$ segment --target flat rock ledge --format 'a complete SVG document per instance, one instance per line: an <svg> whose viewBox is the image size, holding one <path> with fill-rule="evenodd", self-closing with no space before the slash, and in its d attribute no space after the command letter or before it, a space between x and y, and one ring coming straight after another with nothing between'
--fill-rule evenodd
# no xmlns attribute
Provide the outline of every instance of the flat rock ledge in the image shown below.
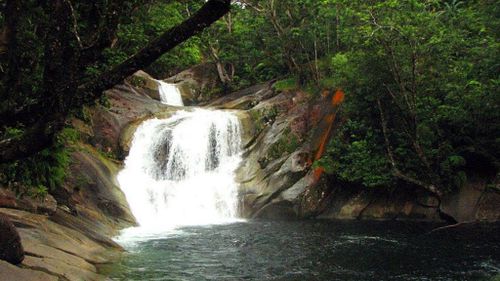
<svg viewBox="0 0 500 281"><path fill-rule="evenodd" d="M81 231L66 227L51 220L48 215L36 214L21 210L0 208L0 214L7 216L17 228L25 253L25 257L22 263L16 266L0 259L0 279L12 281L50 281L54 280L69 281L91 281L106 280L105 276L99 274L96 265L111 263L117 260L123 251L119 246L109 239L103 238L97 239Z"/></svg>

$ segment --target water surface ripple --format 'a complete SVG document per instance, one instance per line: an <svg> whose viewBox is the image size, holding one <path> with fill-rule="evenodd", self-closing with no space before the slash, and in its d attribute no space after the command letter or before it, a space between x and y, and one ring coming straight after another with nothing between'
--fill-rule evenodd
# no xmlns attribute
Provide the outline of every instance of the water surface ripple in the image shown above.
<svg viewBox="0 0 500 281"><path fill-rule="evenodd" d="M288 280L352 281L357 280L498 280L500 272L500 225L478 225L426 235L433 225L396 222L322 222L280 222L252 221L253 222L208 226L184 227L169 235L142 241L134 241L125 245L129 252L120 263L104 269L112 280Z"/></svg>

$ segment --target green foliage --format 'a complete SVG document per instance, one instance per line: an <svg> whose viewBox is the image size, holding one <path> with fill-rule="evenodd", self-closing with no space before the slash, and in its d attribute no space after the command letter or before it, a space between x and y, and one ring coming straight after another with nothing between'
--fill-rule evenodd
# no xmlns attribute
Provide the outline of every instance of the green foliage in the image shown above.
<svg viewBox="0 0 500 281"><path fill-rule="evenodd" d="M80 137L78 132L74 129L70 128L64 128L56 137L56 143L53 147L44 150L31 157L19 160L12 163L0 165L0 183L13 189L19 194L24 194L34 197L43 197L49 190L53 190L62 185L67 175L67 170L70 164L70 156L71 150L70 146L78 141Z"/></svg>
<svg viewBox="0 0 500 281"><path fill-rule="evenodd" d="M331 60L330 70L331 74L330 78L335 86L344 88L349 87L349 83L358 79L362 79L362 77L356 77L357 65L355 58L357 54L351 51L352 52L340 52L334 55Z"/></svg>
<svg viewBox="0 0 500 281"><path fill-rule="evenodd" d="M0 127L0 140L18 137L26 130L39 120L60 121L61 117L82 117L86 122L90 120L88 112L76 108L88 94L76 95L76 89L105 71L124 61L159 35L178 24L189 16L184 2L176 1L154 1L144 0L110 1L72 1L57 5L52 1L43 2L28 0L13 2L7 5L3 2L0 17L3 26L0 62L0 113L8 125L16 128L5 128L3 121ZM0 165L0 180L2 184L10 186L22 193L42 194L55 188L63 183L69 161L69 145L79 136L69 128L59 133L53 147L44 150L31 157ZM154 75L164 77L202 61L199 38L194 38L160 58L148 71ZM104 107L110 107L110 103L104 95L99 101ZM68 21L66 17L72 16L74 20ZM9 15L16 15L7 21ZM119 29L116 35L115 26ZM53 9L56 5L61 9Z"/></svg>
<svg viewBox="0 0 500 281"><path fill-rule="evenodd" d="M293 77L291 78L280 80L274 83L273 88L277 91L281 92L282 91L287 91L297 89L298 87L297 79Z"/></svg>
<svg viewBox="0 0 500 281"><path fill-rule="evenodd" d="M102 95L99 99L99 104L106 108L110 108L111 107L111 103L107 95Z"/></svg>
<svg viewBox="0 0 500 281"><path fill-rule="evenodd" d="M289 154L293 152L300 146L300 142L297 136L296 136L291 132L290 128L286 128L279 140L272 144L272 145L269 149L269 150L268 154L271 159L277 159L281 157L285 154Z"/></svg>
<svg viewBox="0 0 500 281"><path fill-rule="evenodd" d="M27 1L23 1L24 16L18 19L17 28L18 37L23 38L16 41L16 47L13 53L17 56L16 60L17 82L16 88L3 88L9 81L4 80L9 72L8 61L9 56L4 53L0 58L0 88L0 96L5 92L16 93L16 94L1 96L0 111L5 110L15 105L24 104L30 104L36 98L41 97L39 92L42 87L44 66L40 59L44 57L44 46L41 42L39 36L40 30L44 28L40 26L33 27L33 22L45 22L48 18L40 6L36 1L31 0Z"/></svg>
<svg viewBox="0 0 500 281"><path fill-rule="evenodd" d="M224 88L230 90L281 77L289 77L273 84L276 91L293 90L300 87L313 94L323 88L343 88L347 96L336 120L345 120L328 146L326 155L315 163L337 177L369 187L401 184L394 175L394 171L388 151L392 152L395 164L401 173L436 186L444 191L454 190L465 182L475 163L479 162L489 169L488 174L498 174L500 146L500 79L498 74L500 49L500 6L493 0L461 1L457 0L431 1L390 0L386 1L338 0L247 0L252 6L233 5L232 13L210 27L208 31L188 41L162 57L146 71L157 77L163 78L200 62L215 62L225 66L231 81ZM203 1L134 1L122 1L133 13L120 23L116 44L102 53L104 60L85 68L89 79L123 61L165 30L176 25L202 5ZM18 33L19 73L18 89L0 104L0 111L31 104L43 97L44 45L46 14L36 1L24 1L23 17L19 19ZM68 160L68 150L61 144L78 137L66 131L56 146L33 157L2 166L1 179L3 183L31 186L43 193L43 187L50 189L61 183ZM259 132L274 121L278 112L273 109L250 112ZM269 151L274 159L291 150L299 143L291 135L275 143ZM23 128L2 128L3 138L15 137L22 133ZM74 5L81 18L93 6L79 1ZM79 20L79 31L92 30L96 27ZM6 57L0 58L0 74L5 75ZM109 101L101 100L102 105L109 107ZM223 93L217 89L208 94Z"/></svg>
<svg viewBox="0 0 500 281"><path fill-rule="evenodd" d="M8 128L5 128L2 138L5 139L14 138L18 137L22 135L24 131L22 129L18 128L6 127Z"/></svg>
<svg viewBox="0 0 500 281"><path fill-rule="evenodd" d="M377 146L377 142L373 133L367 127L360 123L353 121L348 121L340 130L339 134L331 140L328 146L327 153L319 160L313 164L317 167L323 167L327 173L335 175L345 182L354 182L369 187L376 187L387 186L391 184L391 174L388 162L383 150ZM340 140L339 136L347 137ZM346 136L347 132L351 135Z"/></svg>
<svg viewBox="0 0 500 281"><path fill-rule="evenodd" d="M496 274L498 275L492 277L490 280L491 281L500 281L500 274Z"/></svg>
<svg viewBox="0 0 500 281"><path fill-rule="evenodd" d="M142 87L146 85L146 79L142 77L136 76L131 76L129 80L130 84L135 87Z"/></svg>
<svg viewBox="0 0 500 281"><path fill-rule="evenodd" d="M107 61L105 65L97 66L97 69L103 69L120 63L139 50L152 40L167 30L182 22L187 16L184 4L174 1L160 2L162 1L154 1L150 4L139 6L127 23L120 25L118 32L118 44L113 48L108 49L103 53ZM182 70L190 66L201 62L202 56L198 38L193 38L164 55L149 67L145 71L159 78L164 78L173 75ZM95 65L93 69L88 69L88 71L95 72Z"/></svg>
<svg viewBox="0 0 500 281"><path fill-rule="evenodd" d="M290 77L274 83L274 90L283 91L300 88L310 93L317 93L322 89L344 88L346 99L337 120L346 120L329 144L326 155L315 163L342 180L372 187L403 184L396 176L387 150L392 152L396 168L405 175L436 186L445 192L454 190L467 181L467 173L477 161L486 162L490 174L498 174L500 141L499 50L500 10L494 1L404 1L394 0L388 1L306 0L260 1L248 0L256 8L235 6L231 16L211 27L211 31L201 38L203 54L206 58L235 66L235 87L278 77ZM251 112L259 132L270 119L264 112ZM274 158L286 150L285 143L278 142L271 150ZM210 57L209 45L218 51L218 58ZM385 120L386 132L384 135L382 116Z"/></svg>
<svg viewBox="0 0 500 281"><path fill-rule="evenodd" d="M113 47L105 49L102 54L103 59L98 63L87 67L85 73L90 78L95 77L114 66L121 63L141 49L154 39L167 30L177 25L187 18L186 6L182 3L175 1L123 1L122 5L129 5L133 7L131 16L123 19L118 29L116 43ZM202 55L199 38L194 37L162 56L148 68L143 70L156 77L164 78L175 74L185 69L202 61ZM81 30L86 27L80 26Z"/></svg>
<svg viewBox="0 0 500 281"><path fill-rule="evenodd" d="M467 164L482 158L486 166L498 168L500 101L498 94L498 59L495 63L493 57L498 57L498 18L493 17L498 10L490 10L487 1L450 1L445 3L417 1L384 1L373 4L365 1L334 1L346 8L340 14L344 25L339 34L341 42L346 44L344 50L332 56L330 74L338 86L344 88L348 94L341 115L348 120L331 142L328 151L329 161L322 161L332 167L332 173L345 180L358 182L366 186L376 186L396 183L389 162L381 117L381 109L387 124L387 137L398 169L406 175L437 186L443 191L451 191L465 183L467 169L475 168Z"/></svg>
<svg viewBox="0 0 500 281"><path fill-rule="evenodd" d="M274 107L270 107L272 108L263 108L259 110L253 110L249 111L256 129L256 134L260 133L265 127L273 123L274 123L275 120L279 113L278 108Z"/></svg>
<svg viewBox="0 0 500 281"><path fill-rule="evenodd" d="M79 111L75 113L75 117L85 122L86 123L90 123L92 119L91 112L90 108L86 106L84 106Z"/></svg>
<svg viewBox="0 0 500 281"><path fill-rule="evenodd" d="M332 78L328 77L330 78L324 78L319 81L319 88L324 89L334 89L338 88L339 84Z"/></svg>
<svg viewBox="0 0 500 281"><path fill-rule="evenodd" d="M37 185L39 186L35 186L27 190L27 195L33 198L44 198L48 193L48 188L43 185Z"/></svg>

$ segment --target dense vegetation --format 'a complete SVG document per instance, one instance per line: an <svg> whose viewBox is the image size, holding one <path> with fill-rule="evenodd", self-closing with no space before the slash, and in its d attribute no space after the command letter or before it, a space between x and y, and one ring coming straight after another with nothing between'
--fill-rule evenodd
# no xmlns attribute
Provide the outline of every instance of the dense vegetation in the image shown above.
<svg viewBox="0 0 500 281"><path fill-rule="evenodd" d="M313 94L324 88L344 88L346 96L336 133L329 146L327 155L317 163L339 180L367 187L395 187L402 183L421 188L438 196L456 189L472 176L477 174L495 181L498 177L500 142L500 62L499 57L500 7L496 0L387 0L383 1L313 0L243 0L234 2L231 12L211 26L207 32L195 37L162 57L146 70L158 77L165 77L189 66L208 61L215 64L224 89L234 90L262 81L278 79L280 87L303 88ZM121 1L120 19L105 24L114 24L116 37L99 51L99 58L84 66L84 79L93 79L119 64L165 30L178 24L201 6L205 1L151 1ZM8 98L2 98L2 109L33 102L43 96L44 50L40 42L49 34L47 12L32 1L24 1L28 4L19 22L20 79L14 94L9 90ZM92 29L93 9L104 3L88 4L76 0L76 27L82 34ZM3 82L10 70L7 57L2 56L0 63ZM5 136L15 128L26 126L18 124L2 128ZM33 21L43 23L34 26Z"/></svg>
<svg viewBox="0 0 500 281"><path fill-rule="evenodd" d="M334 83L345 88L350 95L344 109L346 121L330 147L330 163L339 177L345 180L358 182L368 187L389 185L402 181L419 186L438 194L453 190L465 183L467 177L479 173L483 176L494 178L498 170L500 120L499 69L499 7L492 1L387 1L375 5L351 3L343 15L348 29L341 29L341 41L350 45L332 57Z"/></svg>
<svg viewBox="0 0 500 281"><path fill-rule="evenodd" d="M343 88L346 93L346 100L341 113L342 122L329 146L327 155L318 162L339 180L368 187L393 187L404 184L421 188L439 197L463 185L469 176L479 175L494 183L498 177L500 142L500 62L499 57L500 7L496 1L447 1L427 0L348 1L338 0L308 1L267 1L245 1L246 8L233 9L232 27L220 20L214 29L228 28L233 36L223 37L217 42L220 47L220 58L224 63L233 65L236 70L232 82L236 87L278 77L283 86L291 83L316 93L322 88Z"/></svg>

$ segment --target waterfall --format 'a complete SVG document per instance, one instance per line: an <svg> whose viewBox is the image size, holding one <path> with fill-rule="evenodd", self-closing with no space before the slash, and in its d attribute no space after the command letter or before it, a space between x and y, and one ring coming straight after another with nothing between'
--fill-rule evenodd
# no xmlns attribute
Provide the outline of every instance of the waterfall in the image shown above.
<svg viewBox="0 0 500 281"><path fill-rule="evenodd" d="M176 106L182 106L184 105L182 99L180 91L176 85L167 83L160 80L155 80L158 82L159 86L159 90L160 98L162 103L171 105Z"/></svg>
<svg viewBox="0 0 500 281"><path fill-rule="evenodd" d="M241 160L241 131L239 119L231 112L196 109L192 111L179 111L169 119L151 119L144 122L138 128L133 138L129 155L126 159L124 169L118 174L118 181L128 200L131 210L142 228L163 229L172 229L178 226L222 223L234 220L237 215L237 185L234 178L234 173Z"/></svg>

